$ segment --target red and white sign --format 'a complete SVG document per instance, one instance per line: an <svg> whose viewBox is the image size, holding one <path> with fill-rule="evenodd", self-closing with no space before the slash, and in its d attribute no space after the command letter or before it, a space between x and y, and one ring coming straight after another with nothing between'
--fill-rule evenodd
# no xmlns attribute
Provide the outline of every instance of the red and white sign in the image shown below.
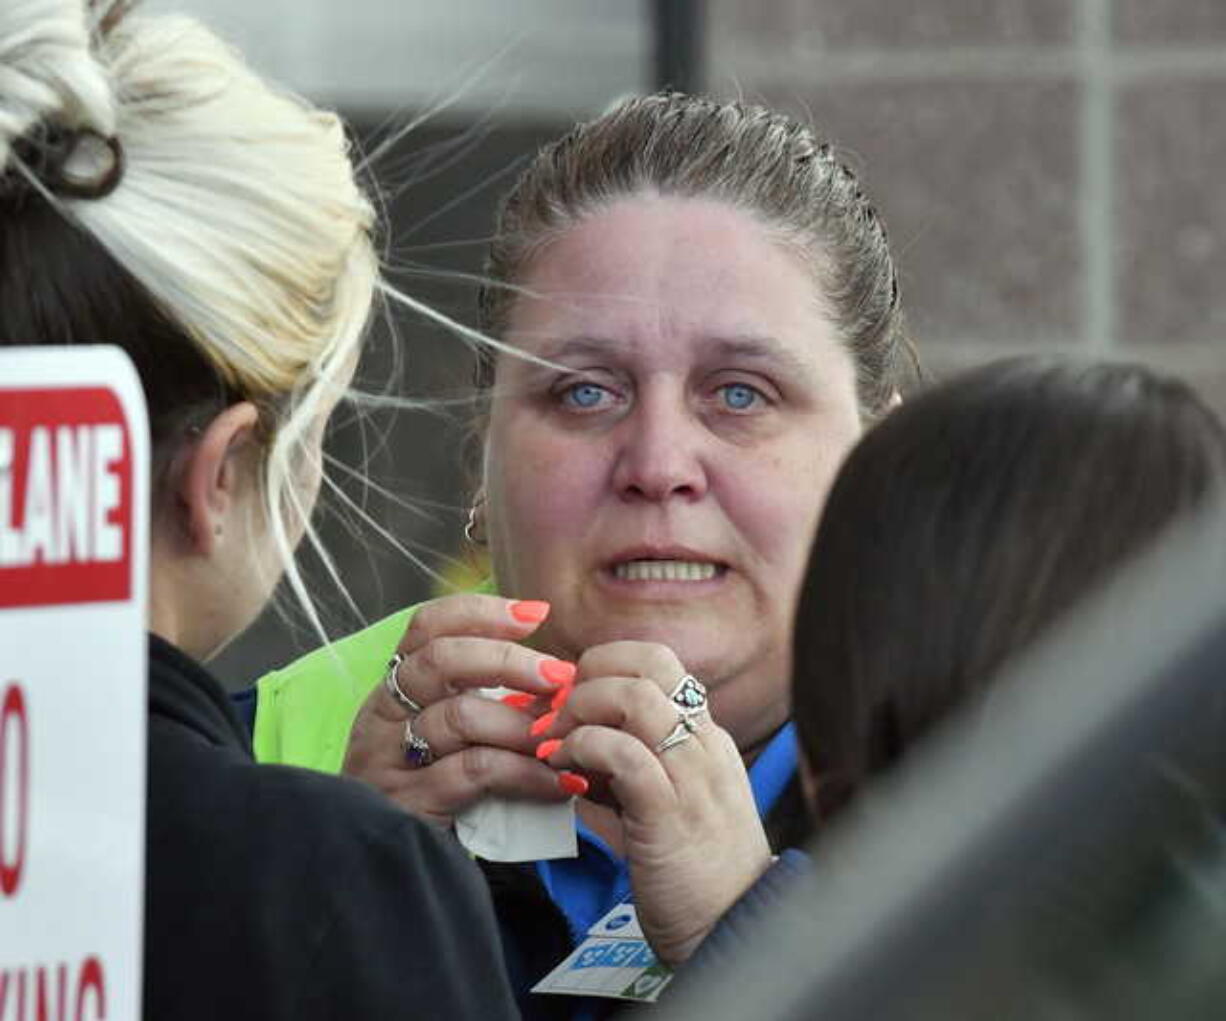
<svg viewBox="0 0 1226 1021"><path fill-rule="evenodd" d="M88 1021L140 1017L144 842L149 472L148 429L139 381L128 358L116 347L0 348L0 1021Z"/></svg>

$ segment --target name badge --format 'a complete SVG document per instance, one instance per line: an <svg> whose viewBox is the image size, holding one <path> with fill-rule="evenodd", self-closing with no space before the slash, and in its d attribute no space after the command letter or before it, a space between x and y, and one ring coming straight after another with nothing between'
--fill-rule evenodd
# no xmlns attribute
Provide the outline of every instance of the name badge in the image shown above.
<svg viewBox="0 0 1226 1021"><path fill-rule="evenodd" d="M537 993L588 996L647 1002L655 1002L672 978L672 969L659 962L642 933L633 904L627 901L616 906L590 928L583 942L555 968L531 989Z"/></svg>

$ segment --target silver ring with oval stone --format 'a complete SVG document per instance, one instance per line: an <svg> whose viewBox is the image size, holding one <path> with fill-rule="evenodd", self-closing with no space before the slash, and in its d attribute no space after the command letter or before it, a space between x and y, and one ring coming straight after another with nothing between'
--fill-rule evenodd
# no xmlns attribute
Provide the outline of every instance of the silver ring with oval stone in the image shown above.
<svg viewBox="0 0 1226 1021"><path fill-rule="evenodd" d="M692 717L707 710L708 706L707 689L697 678L690 674L686 674L677 684L668 697L682 718Z"/></svg>

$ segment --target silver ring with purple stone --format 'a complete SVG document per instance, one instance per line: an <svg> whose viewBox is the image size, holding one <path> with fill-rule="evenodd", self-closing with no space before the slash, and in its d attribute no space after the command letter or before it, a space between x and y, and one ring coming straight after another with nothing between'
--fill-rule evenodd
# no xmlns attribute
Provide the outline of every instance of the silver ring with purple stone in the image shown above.
<svg viewBox="0 0 1226 1021"><path fill-rule="evenodd" d="M690 674L686 674L677 684L668 697L682 718L692 717L707 710L708 706L707 689L697 678Z"/></svg>
<svg viewBox="0 0 1226 1021"><path fill-rule="evenodd" d="M417 769L428 766L436 760L434 753L426 739L413 732L412 727L414 716L405 720L402 744L405 762L410 768Z"/></svg>

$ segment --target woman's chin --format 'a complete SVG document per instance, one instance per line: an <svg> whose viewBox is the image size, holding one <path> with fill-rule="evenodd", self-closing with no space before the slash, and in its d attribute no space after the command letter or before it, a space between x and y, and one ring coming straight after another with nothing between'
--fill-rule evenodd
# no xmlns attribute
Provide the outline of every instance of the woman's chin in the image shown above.
<svg viewBox="0 0 1226 1021"><path fill-rule="evenodd" d="M685 613L670 614L647 614L621 615L605 619L599 627L590 630L580 639L579 648L583 649L613 641L637 641L657 643L669 647L690 672L710 675L723 671L730 659L740 659L735 646L745 640L743 629L713 627L710 619L688 619Z"/></svg>

